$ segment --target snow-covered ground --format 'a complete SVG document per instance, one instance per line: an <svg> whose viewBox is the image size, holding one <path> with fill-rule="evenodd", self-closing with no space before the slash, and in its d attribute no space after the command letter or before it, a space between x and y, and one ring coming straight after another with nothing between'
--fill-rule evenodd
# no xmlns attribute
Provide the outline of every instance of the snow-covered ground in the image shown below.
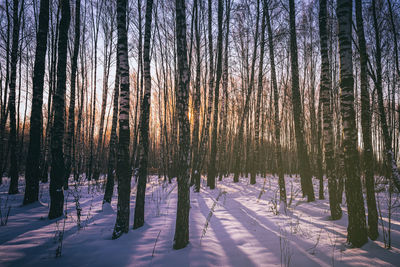
<svg viewBox="0 0 400 267"><path fill-rule="evenodd" d="M22 207L23 193L23 179L20 179L20 194L11 196L7 195L8 179L0 187L0 205L3 221L8 210L11 206L7 226L0 226L0 266L201 266L400 266L400 208L392 209L391 250L385 249L381 224L379 229L380 235L377 241L370 241L360 249L354 249L346 246L347 215L343 204L344 215L342 219L337 221L329 221L329 204L327 200L318 200L308 204L301 196L298 179L287 176L286 181L289 207L286 213L278 203L277 178L269 176L265 179L258 176L256 185L249 185L248 179L242 178L239 183L234 184L231 177L218 182L215 190L206 189L204 182L200 193L191 193L190 228L190 244L184 249L176 251L172 249L176 214L177 188L175 180L172 184L164 183L155 176L151 176L147 185L145 226L136 230L131 230L117 240L111 240L116 214L116 200L115 193L111 206L102 208L103 184L83 184L77 187L71 182L70 187L65 193L67 216L57 220L47 220L49 197L47 184L40 184L40 203ZM378 197L385 230L388 225L387 193L379 193ZM132 225L136 191L132 183L131 212L131 225ZM81 208L80 227L78 227L77 206L78 201Z"/></svg>

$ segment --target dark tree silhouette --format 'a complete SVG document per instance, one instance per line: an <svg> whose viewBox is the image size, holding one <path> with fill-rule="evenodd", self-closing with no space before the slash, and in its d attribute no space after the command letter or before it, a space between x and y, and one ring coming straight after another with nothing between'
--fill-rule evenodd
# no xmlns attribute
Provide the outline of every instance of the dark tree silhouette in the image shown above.
<svg viewBox="0 0 400 267"><path fill-rule="evenodd" d="M109 144L109 154L107 170L107 178L106 187L104 195L103 203L111 203L111 201L114 189L114 174L116 163L116 154L117 132L118 109L119 99L119 88L120 84L119 73L119 57L117 56L116 61L116 65L115 84L113 102L113 110L112 125ZM117 54L118 56L118 47L117 49Z"/></svg>
<svg viewBox="0 0 400 267"><path fill-rule="evenodd" d="M143 42L144 49L143 53L144 81L145 85L144 90L144 94L141 102L140 125L140 153L138 173L138 180L135 209L133 229L143 226L144 221L145 196L147 177L148 160L149 138L149 122L150 112L151 90L150 58L151 25L152 23L152 14L153 0L147 0L146 8L145 21L144 44Z"/></svg>
<svg viewBox="0 0 400 267"><path fill-rule="evenodd" d="M220 83L222 71L222 35L223 35L222 31L223 9L223 0L218 0L218 26L217 49L217 64L215 85L215 89L214 94L215 94L214 101L214 114L212 130L211 139L211 150L209 163L207 180L211 190L215 188L215 177L217 174L216 166L217 144L218 117L219 115L219 93Z"/></svg>
<svg viewBox="0 0 400 267"><path fill-rule="evenodd" d="M65 176L64 189L68 189L68 182L71 171L71 165L74 166L74 160L73 149L71 149L74 144L75 120L75 93L76 85L77 63L79 50L80 30L80 0L76 0L75 7L75 32L73 53L71 61L71 88L69 108L68 117L68 127L65 145Z"/></svg>
<svg viewBox="0 0 400 267"><path fill-rule="evenodd" d="M54 105L53 103L54 120L51 131L51 154L52 158L51 162L50 185L50 209L48 217L51 219L57 218L63 215L63 209L64 199L63 186L65 178L65 171L63 147L65 120L64 116L65 110L66 73L67 57L68 33L70 22L70 5L69 0L61 0L61 19L59 25L58 53L57 76L57 84L56 91L54 95Z"/></svg>
<svg viewBox="0 0 400 267"><path fill-rule="evenodd" d="M30 135L25 176L26 186L23 204L29 204L38 201L40 169L39 170L41 147L42 123L43 89L45 70L45 61L47 46L47 39L49 20L49 0L40 0L39 26L36 39L36 49L33 76L32 111L31 109L30 126Z"/></svg>
<svg viewBox="0 0 400 267"><path fill-rule="evenodd" d="M185 0L176 0L176 42L178 66L178 80L177 95L178 97L176 105L179 123L179 163L177 179L178 179L178 197L176 223L174 241L174 249L180 249L186 247L189 241L189 220L190 198L189 184L190 172L190 125L188 115L189 93L189 71L187 56L186 29Z"/></svg>
<svg viewBox="0 0 400 267"><path fill-rule="evenodd" d="M268 34L268 39L269 55L271 71L270 73L273 90L274 98L274 110L275 108L274 117L275 121L274 125L275 129L276 154L275 155L276 159L276 163L279 180L280 199L286 203L286 190L285 185L283 165L282 160L281 144L280 137L281 139L281 134L279 112L279 99L277 82L275 62L273 34L271 25L271 21L269 13L269 9L267 0L263 0L264 6L263 12L265 12Z"/></svg>
<svg viewBox="0 0 400 267"><path fill-rule="evenodd" d="M366 194L368 210L368 235L372 240L376 240L379 234L378 229L378 216L375 195L374 168L374 159L372 143L371 124L370 101L370 95L368 89L367 64L368 58L366 48L366 43L364 33L362 9L362 0L356 0L356 19L359 48L360 58L361 104L362 133L364 148L364 159L363 161L364 165L366 189Z"/></svg>
<svg viewBox="0 0 400 267"><path fill-rule="evenodd" d="M298 54L297 47L296 27L295 18L295 7L294 0L289 0L290 35L290 49L291 57L290 55L291 67L291 80L292 100L293 110L294 126L297 148L297 154L299 161L299 170L303 195L307 196L307 200L310 202L315 200L314 191L312 181L309 158L305 141L304 130L304 118L300 95L299 82Z"/></svg>
<svg viewBox="0 0 400 267"><path fill-rule="evenodd" d="M18 53L19 43L20 21L21 14L19 13L19 9L23 13L24 1L22 1L20 9L19 6L19 0L13 0L13 27L12 36L11 59L11 64L10 69L11 71L9 88L10 92L9 94L8 107L10 119L9 150L10 148L10 167L9 174L11 179L9 187L9 194L18 194L18 170L17 149L16 116L16 107L15 103L16 97L16 81L17 71Z"/></svg>

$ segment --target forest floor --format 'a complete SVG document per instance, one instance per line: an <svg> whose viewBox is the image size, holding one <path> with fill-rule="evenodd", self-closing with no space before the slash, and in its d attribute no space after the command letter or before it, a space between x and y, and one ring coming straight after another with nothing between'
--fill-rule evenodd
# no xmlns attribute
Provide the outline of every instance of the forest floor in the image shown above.
<svg viewBox="0 0 400 267"><path fill-rule="evenodd" d="M172 184L164 183L155 176L150 176L146 191L145 225L137 230L133 230L116 240L111 240L116 214L116 200L115 193L111 204L102 208L103 190L103 182L75 185L71 181L70 189L65 191L66 216L57 220L47 220L49 201L48 184L40 184L40 202L32 205L22 206L24 180L20 179L20 194L9 196L7 192L9 182L6 178L0 188L0 214L3 224L9 210L8 223L4 226L0 226L0 266L217 266L396 266L400 266L400 209L397 195L393 195L392 204L398 207L391 210L391 249L385 249L385 245L382 222L387 233L388 224L388 205L389 197L385 189L377 194L381 215L378 240L369 242L360 249L349 248L346 244L346 233L347 221L346 204L342 205L344 212L342 220L333 221L329 220L329 202L322 199L308 204L301 195L298 178L287 176L286 183L289 206L286 211L280 206L276 178L270 175L266 179L258 176L256 185L249 185L248 178L241 178L239 183L233 183L231 176L218 182L215 190L206 189L204 180L200 193L191 193L190 227L190 244L185 248L177 251L172 249L176 215L177 187L175 179ZM136 191L132 181L131 214L131 226L133 222ZM81 209L80 224L77 215L77 207ZM318 191L317 180L314 180L316 196Z"/></svg>

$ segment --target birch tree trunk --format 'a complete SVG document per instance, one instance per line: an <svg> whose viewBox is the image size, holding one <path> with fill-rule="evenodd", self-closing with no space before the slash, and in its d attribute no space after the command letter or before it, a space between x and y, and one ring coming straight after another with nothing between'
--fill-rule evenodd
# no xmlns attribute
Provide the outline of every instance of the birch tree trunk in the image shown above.
<svg viewBox="0 0 400 267"><path fill-rule="evenodd" d="M219 93L220 83L222 72L222 35L223 35L222 31L223 9L223 0L218 0L218 26L217 49L217 66L216 73L214 105L214 112L213 125L211 137L211 150L208 169L208 173L207 180L211 190L215 188L215 177L217 174L216 168L217 142L218 119L219 115Z"/></svg>
<svg viewBox="0 0 400 267"><path fill-rule="evenodd" d="M303 195L307 196L307 201L314 201L315 199L310 167L309 157L305 141L304 126L304 118L301 103L299 84L299 77L298 58L296 33L295 14L295 7L294 0L289 0L290 33L291 69L292 77L292 98L293 112L294 124L297 148L297 153L299 161L299 169Z"/></svg>
<svg viewBox="0 0 400 267"><path fill-rule="evenodd" d="M357 171L358 162L357 141L357 131L355 122L354 99L354 86L352 52L351 33L352 35L352 1L342 0L337 0L337 6L338 30L340 65L340 85L341 93L340 98L342 119L344 154L345 160L344 160L346 176L345 183L345 191L348 210L348 241L352 246L359 247L365 244L368 240L365 216L365 211L360 178Z"/></svg>
<svg viewBox="0 0 400 267"><path fill-rule="evenodd" d="M73 146L75 140L74 136L75 130L75 95L76 83L77 63L79 51L80 33L80 0L76 0L75 9L75 32L73 53L71 61L71 88L69 108L68 119L68 130L66 138L65 149L65 178L64 189L68 189L68 182L71 171L71 164L73 167L72 160L73 156L71 147Z"/></svg>
<svg viewBox="0 0 400 267"><path fill-rule="evenodd" d="M106 187L104 196L103 203L111 203L113 193L114 189L114 174L116 159L116 154L117 132L118 109L119 99L119 85L120 87L119 70L120 66L119 61L119 57L117 56L116 61L116 65L115 86L114 90L113 109L112 125L109 144L109 152ZM117 47L117 55L119 54Z"/></svg>
<svg viewBox="0 0 400 267"><path fill-rule="evenodd" d="M0 146L0 181L2 181L3 172L6 168L7 164L7 155L8 157L7 151L5 148L6 140L5 127L9 111L7 107L7 100L9 84L9 80L10 74L9 76L10 58L10 45L11 37L10 39L11 31L11 18L9 10L9 6L11 5L10 1L6 1L5 6L7 21L7 35L5 44L6 48L5 47L6 53L6 65L5 82L2 105L1 109L0 132L0 141L1 139Z"/></svg>
<svg viewBox="0 0 400 267"><path fill-rule="evenodd" d="M223 176L227 174L229 166L228 167L229 161L228 157L230 155L226 149L228 147L226 146L228 138L227 137L227 128L228 120L227 122L228 114L228 96L229 98L228 91L228 67L229 45L230 19L231 0L225 0L226 10L226 26L224 50L222 82L223 95L222 100L222 112L221 116L222 120L221 139L219 158L220 171L219 180L221 181Z"/></svg>
<svg viewBox="0 0 400 267"><path fill-rule="evenodd" d="M363 159L364 166L366 189L368 212L368 235L372 240L376 240L379 234L378 229L378 216L375 195L374 168L374 159L372 143L371 125L370 96L368 89L367 64L368 57L366 50L366 44L364 32L362 9L362 0L356 0L356 15L357 31L360 56L360 62L361 102L361 115L362 123L361 121L364 150L364 161Z"/></svg>
<svg viewBox="0 0 400 267"><path fill-rule="evenodd" d="M91 119L91 123L89 132L90 154L88 167L87 174L88 180L91 180L93 177L93 164L97 162L97 155L94 151L94 138L95 126L96 118L95 120L96 110L96 104L97 82L97 58L98 36L100 24L100 18L102 15L104 0L99 0L95 1L96 5L96 15L94 12L93 2L91 4L91 19L93 30L93 49L94 55L92 55L92 61L94 59L94 65L92 65L92 81L93 88L92 92L93 96L92 100ZM94 177L96 179L99 177Z"/></svg>
<svg viewBox="0 0 400 267"><path fill-rule="evenodd" d="M327 15L327 0L320 0L319 23L320 44L321 50L321 65L320 88L321 103L323 106L322 110L323 114L323 135L325 150L326 172L326 176L328 180L328 188L331 217L332 220L336 220L342 218L342 211L340 206L340 202L337 197L338 185L338 181L335 170L333 143L332 121L331 94L331 83L330 76L331 78L329 67L330 65L328 53Z"/></svg>
<svg viewBox="0 0 400 267"><path fill-rule="evenodd" d="M54 102L53 106L54 116L54 120L51 131L51 156L50 191L50 209L48 217L51 219L57 218L63 215L63 207L64 201L63 186L65 178L65 171L63 151L64 130L65 124L65 120L64 116L65 110L66 73L67 57L68 33L70 22L70 5L69 0L61 0L61 19L59 25L58 54L57 77L57 87L54 96Z"/></svg>
<svg viewBox="0 0 400 267"><path fill-rule="evenodd" d="M192 151L192 166L191 181L195 186L194 191L199 193L200 189L200 170L198 169L199 151L199 139L200 117L201 95L200 81L201 79L201 56L200 51L201 47L200 38L199 12L199 5L198 0L194 0L195 10L194 18L195 36L195 40L196 52L195 50L196 58L196 69L195 84L194 101L193 99L194 105L193 111L194 123L192 137L192 145L191 143Z"/></svg>
<svg viewBox="0 0 400 267"><path fill-rule="evenodd" d="M16 107L15 103L16 95L16 81L17 69L18 55L19 37L20 27L19 0L13 0L13 24L12 39L10 72L9 94L8 107L10 119L9 149L10 151L10 167L9 174L11 179L9 189L9 194L18 194L18 172L17 147L16 116ZM24 5L24 1L22 1L21 6L21 13Z"/></svg>
<svg viewBox="0 0 400 267"><path fill-rule="evenodd" d="M286 203L287 198L285 185L283 165L282 161L281 142L281 133L279 111L279 99L277 81L275 63L274 47L273 36L269 11L268 2L264 0L264 9L266 16L268 35L269 54L271 71L271 80L273 89L274 105L274 116L275 138L276 146L275 150L276 164L278 176L279 189L280 193L280 200Z"/></svg>
<svg viewBox="0 0 400 267"><path fill-rule="evenodd" d="M47 46L47 39L49 20L49 0L40 0L39 27L36 38L36 49L33 76L33 84L32 107L30 121L30 135L27 160L26 165L25 179L26 183L24 199L23 204L26 205L38 201L40 169L39 169L41 149L42 121L43 90L45 69L45 61Z"/></svg>
<svg viewBox="0 0 400 267"><path fill-rule="evenodd" d="M119 109L119 134L117 164L118 193L117 216L112 238L116 239L124 233L128 233L129 227L130 201L130 194L131 172L129 156L130 131L129 128L129 108L130 104L129 97L130 90L129 77L128 48L126 20L127 10L127 0L117 0L117 13L118 47L119 66L120 84L120 91L119 100L120 104Z"/></svg>
<svg viewBox="0 0 400 267"><path fill-rule="evenodd" d="M265 43L266 17L266 5L263 0L263 10L261 27L260 54L259 64L258 77L257 95L256 99L255 116L255 150L253 154L253 165L251 169L251 176L253 181L257 180L256 179L256 174L260 173L261 159L262 157L260 149L261 149L260 144L259 136L260 128L260 116L261 100L263 88L263 64Z"/></svg>
<svg viewBox="0 0 400 267"><path fill-rule="evenodd" d="M186 247L189 241L189 221L190 199L189 183L190 173L190 124L188 116L189 96L189 72L187 56L186 27L185 2L184 0L176 0L176 40L177 50L178 72L177 102L176 106L178 114L179 128L179 163L177 181L178 179L178 197L176 223L174 241L174 249L180 249Z"/></svg>
<svg viewBox="0 0 400 267"><path fill-rule="evenodd" d="M214 92L213 93L214 83L214 53L213 49L212 26L212 0L208 0L208 34L209 70L208 93L207 113L205 116L206 121L204 127L200 145L200 159L198 162L198 166L195 167L201 177L203 163L208 153L209 145L209 136L212 111ZM210 181L211 180L207 179L207 186L210 186Z"/></svg>
<svg viewBox="0 0 400 267"><path fill-rule="evenodd" d="M152 23L152 14L153 0L147 0L146 8L145 21L144 43L143 44L144 48L143 52L144 82L144 94L141 102L140 123L140 137L139 141L140 145L139 152L140 150L138 173L138 179L135 210L133 230L143 226L144 221L145 196L147 177L148 158L149 142L149 122L150 112L151 90L150 58L151 25Z"/></svg>

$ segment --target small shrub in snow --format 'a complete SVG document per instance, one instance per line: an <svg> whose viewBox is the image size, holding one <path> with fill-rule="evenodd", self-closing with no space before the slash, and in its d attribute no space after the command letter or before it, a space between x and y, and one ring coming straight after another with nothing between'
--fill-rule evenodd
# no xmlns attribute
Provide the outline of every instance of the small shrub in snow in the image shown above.
<svg viewBox="0 0 400 267"><path fill-rule="evenodd" d="M79 189L79 180L74 183L74 189L72 193L74 198L75 207L77 216L77 220L76 221L78 230L82 229L81 228L81 215L82 209L80 203L81 193Z"/></svg>
<svg viewBox="0 0 400 267"><path fill-rule="evenodd" d="M290 196L288 204L288 208L291 207L292 204L294 200L298 197L301 192L301 189L297 187L295 190L293 183L293 180L290 180Z"/></svg>
<svg viewBox="0 0 400 267"><path fill-rule="evenodd" d="M67 211L67 206L69 193L68 193L66 198L64 211L64 215L62 229L60 229L59 225L59 221L56 222L56 226L55 239L58 244L56 251L56 255L55 256L56 258L61 257L62 254L63 242L65 230L65 227L68 214Z"/></svg>
<svg viewBox="0 0 400 267"><path fill-rule="evenodd" d="M272 198L270 199L269 204L270 211L275 215L277 215L279 214L279 210L278 205L280 201L279 198L279 189L276 189Z"/></svg>

